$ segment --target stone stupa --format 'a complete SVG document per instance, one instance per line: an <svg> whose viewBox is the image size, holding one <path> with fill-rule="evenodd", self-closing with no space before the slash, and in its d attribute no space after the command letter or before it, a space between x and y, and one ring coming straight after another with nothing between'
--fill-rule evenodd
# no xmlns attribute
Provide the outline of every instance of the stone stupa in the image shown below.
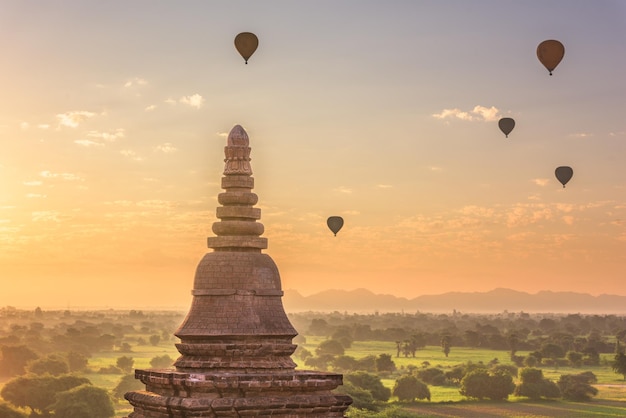
<svg viewBox="0 0 626 418"><path fill-rule="evenodd" d="M342 383L342 374L297 370L291 356L297 346L291 342L297 334L283 308L281 282L277 266L270 256L260 251L267 248L267 238L259 237L264 231L260 209L252 207L259 201L257 195L251 192L254 186L250 161L249 135L238 124L230 132L225 150L225 164L222 188L226 191L218 195L217 222L213 223L212 230L218 236L208 237L208 247L214 250L203 257L196 269L191 308L175 334L181 341L176 346L181 355L174 364L175 369L158 369L136 370L134 376L147 386L145 390L125 393L125 397L135 409L128 418L229 417L277 416L284 417L341 417L352 402L351 397L331 392Z"/></svg>

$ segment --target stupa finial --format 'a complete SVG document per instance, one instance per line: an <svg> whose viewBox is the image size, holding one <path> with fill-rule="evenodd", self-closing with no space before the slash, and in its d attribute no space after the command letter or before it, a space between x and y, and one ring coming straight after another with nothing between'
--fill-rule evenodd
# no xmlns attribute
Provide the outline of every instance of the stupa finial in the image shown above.
<svg viewBox="0 0 626 418"><path fill-rule="evenodd" d="M250 155L249 138L247 132L239 125L235 125L231 130L228 136L227 145L225 148L225 162L224 175L252 175L252 171L250 163Z"/></svg>

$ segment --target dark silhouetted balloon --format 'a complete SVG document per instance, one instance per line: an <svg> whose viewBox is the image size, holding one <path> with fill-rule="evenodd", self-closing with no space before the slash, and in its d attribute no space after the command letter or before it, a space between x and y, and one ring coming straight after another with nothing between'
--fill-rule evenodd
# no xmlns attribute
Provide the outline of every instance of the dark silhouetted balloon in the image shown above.
<svg viewBox="0 0 626 418"><path fill-rule="evenodd" d="M572 178L573 174L573 170L571 167L567 166L561 166L556 168L555 173L556 177L563 186L564 189L568 181Z"/></svg>
<svg viewBox="0 0 626 418"><path fill-rule="evenodd" d="M344 221L342 217L336 216L332 216L327 219L327 224L329 228L334 234L336 237L336 235L341 229L344 223Z"/></svg>
<svg viewBox="0 0 626 418"><path fill-rule="evenodd" d="M512 131L515 126L515 122L514 119L506 117L507 118L501 118L498 123L500 129L505 135L508 139L508 134Z"/></svg>
<svg viewBox="0 0 626 418"><path fill-rule="evenodd" d="M548 70L550 75L552 75L552 71L555 69L562 59L564 55L565 49L562 43L556 40L547 40L540 43L537 48L537 56L539 60Z"/></svg>
<svg viewBox="0 0 626 418"><path fill-rule="evenodd" d="M258 46L258 39L256 35L252 33L248 32L242 32L237 35L234 42L237 50L241 55L244 58L246 65L248 60L256 50Z"/></svg>

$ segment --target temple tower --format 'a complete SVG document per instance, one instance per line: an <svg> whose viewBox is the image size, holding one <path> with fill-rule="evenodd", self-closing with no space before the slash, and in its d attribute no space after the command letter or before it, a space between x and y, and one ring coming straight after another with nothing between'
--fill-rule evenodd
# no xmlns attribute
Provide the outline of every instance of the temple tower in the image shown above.
<svg viewBox="0 0 626 418"><path fill-rule="evenodd" d="M249 138L244 129L237 124L230 132L225 150L225 165L222 187L225 191L218 195L217 221L211 227L216 236L208 238L208 247L214 250L203 257L196 269L191 308L175 334L181 341L176 347L181 355L174 364L175 369L136 370L134 375L146 385L146 390L126 393L125 398L135 407L129 418L218 417L248 417L267 415L295 418L341 417L352 402L351 397L332 393L342 382L342 374L295 370L296 365L290 357L297 346L291 342L297 333L286 316L282 303L283 294L278 268L270 256L260 251L267 248L267 239L262 237L264 226L259 221L262 212L254 206L259 198L252 191L254 184L250 162Z"/></svg>

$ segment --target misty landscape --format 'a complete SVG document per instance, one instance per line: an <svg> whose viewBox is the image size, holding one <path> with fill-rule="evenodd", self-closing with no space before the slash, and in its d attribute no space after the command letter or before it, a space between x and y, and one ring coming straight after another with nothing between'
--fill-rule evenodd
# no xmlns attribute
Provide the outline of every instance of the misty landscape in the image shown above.
<svg viewBox="0 0 626 418"><path fill-rule="evenodd" d="M626 417L626 86L626 3L619 1L381 0L117 2L66 0L60 3L5 0L0 5L0 252L0 418L238 418L262 416L298 418L555 418Z"/></svg>

